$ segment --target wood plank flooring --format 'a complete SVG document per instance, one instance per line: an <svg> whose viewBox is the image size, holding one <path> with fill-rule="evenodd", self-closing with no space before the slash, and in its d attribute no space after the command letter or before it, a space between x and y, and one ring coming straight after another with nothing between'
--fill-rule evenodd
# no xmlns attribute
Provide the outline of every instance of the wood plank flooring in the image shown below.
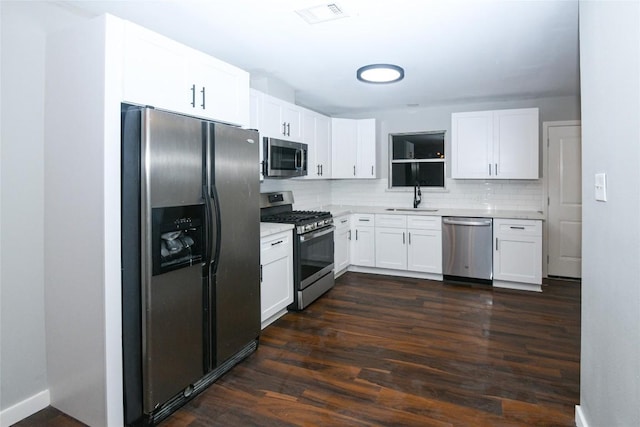
<svg viewBox="0 0 640 427"><path fill-rule="evenodd" d="M258 350L204 392L163 422L161 426L558 426L574 426L574 407L579 401L580 283L548 280L541 293L534 293L455 285L423 280L353 273L347 273L339 279L333 289L303 312L289 313L263 331ZM23 427L41 425L72 427L83 425L49 408L18 424Z"/></svg>

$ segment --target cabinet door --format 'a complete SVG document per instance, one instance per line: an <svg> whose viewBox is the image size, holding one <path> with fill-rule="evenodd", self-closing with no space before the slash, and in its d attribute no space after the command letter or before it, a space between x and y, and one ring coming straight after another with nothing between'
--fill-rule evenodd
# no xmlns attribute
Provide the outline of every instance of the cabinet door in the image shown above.
<svg viewBox="0 0 640 427"><path fill-rule="evenodd" d="M347 268L350 263L350 239L351 235L350 222L348 215L343 217L339 217L335 219L336 223L334 250L334 254L335 272L336 276Z"/></svg>
<svg viewBox="0 0 640 427"><path fill-rule="evenodd" d="M357 152L356 173L356 177L361 178L376 178L376 123L375 119L364 119L362 120L357 120Z"/></svg>
<svg viewBox="0 0 640 427"><path fill-rule="evenodd" d="M320 167L320 174L321 178L328 179L332 177L331 160L331 120L329 117L318 114L315 117L315 156L316 162Z"/></svg>
<svg viewBox="0 0 640 427"><path fill-rule="evenodd" d="M375 266L379 268L385 268L403 270L407 269L406 229L382 227L375 227L375 234L376 245L375 258Z"/></svg>
<svg viewBox="0 0 640 427"><path fill-rule="evenodd" d="M291 231L271 236L261 239L261 321L264 321L285 308L293 302L293 265Z"/></svg>
<svg viewBox="0 0 640 427"><path fill-rule="evenodd" d="M540 221L494 219L494 279L507 281L537 284L541 284L542 266L542 229Z"/></svg>
<svg viewBox="0 0 640 427"><path fill-rule="evenodd" d="M355 227L352 232L351 249L351 253L352 257L351 264L355 265L373 267L375 266L375 227Z"/></svg>
<svg viewBox="0 0 640 427"><path fill-rule="evenodd" d="M260 118L260 132L265 136L284 139L286 135L286 125L282 119L282 101L268 95L262 95L262 110Z"/></svg>
<svg viewBox="0 0 640 427"><path fill-rule="evenodd" d="M425 272L437 274L442 274L442 235L440 230L416 229L408 229L407 269L411 271Z"/></svg>
<svg viewBox="0 0 640 427"><path fill-rule="evenodd" d="M356 173L358 136L357 121L349 119L331 118L332 152L332 178L356 178Z"/></svg>
<svg viewBox="0 0 640 427"><path fill-rule="evenodd" d="M188 78L190 83L196 87L196 102L193 107L193 114L203 116L218 121L246 127L249 125L249 74L241 69L232 66L214 58L192 50L190 57Z"/></svg>
<svg viewBox="0 0 640 427"><path fill-rule="evenodd" d="M494 149L493 156L494 178L505 179L537 179L539 175L539 131L538 108L529 109L499 110L494 112Z"/></svg>
<svg viewBox="0 0 640 427"><path fill-rule="evenodd" d="M191 108L192 96L192 87L186 80L187 68L187 59L184 55L184 47L171 40L131 23L127 23L125 27L124 66L125 72L123 76L123 101L188 114Z"/></svg>
<svg viewBox="0 0 640 427"><path fill-rule="evenodd" d="M308 145L307 159L308 165L308 173L303 179L317 179L321 178L320 169L316 154L317 149L316 140L316 113L309 110L303 110L302 115L302 141Z"/></svg>
<svg viewBox="0 0 640 427"><path fill-rule="evenodd" d="M492 155L493 145L493 111L481 111L479 112L457 113L452 114L452 178L475 179L493 177L493 159Z"/></svg>
<svg viewBox="0 0 640 427"><path fill-rule="evenodd" d="M282 116L282 120L285 124L286 132L285 139L296 141L302 141L302 110L296 105L285 102L284 101L281 110Z"/></svg>

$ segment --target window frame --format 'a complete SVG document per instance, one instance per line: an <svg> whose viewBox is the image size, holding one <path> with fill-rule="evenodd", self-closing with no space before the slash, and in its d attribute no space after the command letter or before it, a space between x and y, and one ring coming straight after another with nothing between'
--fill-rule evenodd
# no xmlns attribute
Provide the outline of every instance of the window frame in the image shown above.
<svg viewBox="0 0 640 427"><path fill-rule="evenodd" d="M447 191L446 181L447 169L446 130L437 130L433 131L424 131L410 132L388 133L388 180L387 191L413 191L413 186L393 186L393 164L410 163L442 163L443 165L442 171L443 175L443 186L429 186L421 187L421 191L431 191L438 192ZM435 159L411 159L393 160L393 137L411 135L425 135L427 134L442 134L443 138L443 147L444 157Z"/></svg>

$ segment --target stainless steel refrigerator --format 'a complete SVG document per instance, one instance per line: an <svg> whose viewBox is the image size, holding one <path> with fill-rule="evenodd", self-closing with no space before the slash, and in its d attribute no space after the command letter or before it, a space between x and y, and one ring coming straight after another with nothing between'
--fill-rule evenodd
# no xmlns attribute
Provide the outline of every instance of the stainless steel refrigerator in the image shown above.
<svg viewBox="0 0 640 427"><path fill-rule="evenodd" d="M125 406L125 423L129 425L152 425L163 419L256 349L260 330L259 247L259 177L255 166L258 162L259 136L256 132L153 109L122 105L122 188L123 362Z"/></svg>

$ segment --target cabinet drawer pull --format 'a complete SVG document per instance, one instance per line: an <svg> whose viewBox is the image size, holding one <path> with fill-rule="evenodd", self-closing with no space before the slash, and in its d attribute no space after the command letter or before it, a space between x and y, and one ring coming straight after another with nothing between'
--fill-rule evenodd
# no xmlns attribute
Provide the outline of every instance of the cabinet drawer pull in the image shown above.
<svg viewBox="0 0 640 427"><path fill-rule="evenodd" d="M355 237L356 242L358 239L358 231L356 228L355 232L356 230Z"/></svg>
<svg viewBox="0 0 640 427"><path fill-rule="evenodd" d="M371 171L371 175L374 176L374 167L372 164Z"/></svg>
<svg viewBox="0 0 640 427"><path fill-rule="evenodd" d="M205 89L204 85L201 91L202 97L202 103L201 105L202 109L206 109L205 94L206 87Z"/></svg>
<svg viewBox="0 0 640 427"><path fill-rule="evenodd" d="M495 174L497 177L498 173L498 165L499 164L495 163Z"/></svg>
<svg viewBox="0 0 640 427"><path fill-rule="evenodd" d="M349 220L347 219L342 219L341 222L343 224L347 222Z"/></svg>
<svg viewBox="0 0 640 427"><path fill-rule="evenodd" d="M403 246L405 243L405 232L403 232Z"/></svg>
<svg viewBox="0 0 640 427"><path fill-rule="evenodd" d="M489 172L490 177L492 175L492 171L491 164L488 164Z"/></svg>
<svg viewBox="0 0 640 427"><path fill-rule="evenodd" d="M273 246L283 243L283 240L280 240L280 241L273 243L271 243L271 246Z"/></svg>
<svg viewBox="0 0 640 427"><path fill-rule="evenodd" d="M495 246L497 252L499 249L498 239L496 236L495 241Z"/></svg>
<svg viewBox="0 0 640 427"><path fill-rule="evenodd" d="M352 235L351 230L348 230L348 240L351 240L352 239Z"/></svg>
<svg viewBox="0 0 640 427"><path fill-rule="evenodd" d="M282 133L285 137L286 135L286 122L283 122L282 125Z"/></svg>
<svg viewBox="0 0 640 427"><path fill-rule="evenodd" d="M191 104L193 108L195 108L195 104L196 88L194 83L190 89L192 93L192 100Z"/></svg>
<svg viewBox="0 0 640 427"><path fill-rule="evenodd" d="M525 227L523 226L510 226L510 229L519 230L525 230Z"/></svg>
<svg viewBox="0 0 640 427"><path fill-rule="evenodd" d="M411 234L412 233L408 232L408 242L410 246L411 244Z"/></svg>
<svg viewBox="0 0 640 427"><path fill-rule="evenodd" d="M353 175L356 176L356 167L354 164L353 169Z"/></svg>
<svg viewBox="0 0 640 427"><path fill-rule="evenodd" d="M289 136L290 136L290 123L287 123L287 131L286 135Z"/></svg>

